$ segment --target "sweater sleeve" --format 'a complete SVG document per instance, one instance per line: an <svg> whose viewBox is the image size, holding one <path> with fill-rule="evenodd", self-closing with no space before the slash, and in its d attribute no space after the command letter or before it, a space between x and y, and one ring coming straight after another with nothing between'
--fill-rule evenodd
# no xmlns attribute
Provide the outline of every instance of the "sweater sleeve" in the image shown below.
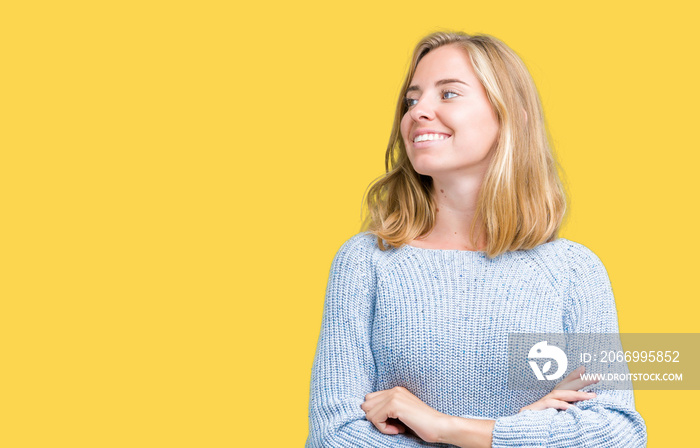
<svg viewBox="0 0 700 448"><path fill-rule="evenodd" d="M367 238L355 237L347 241L339 250L332 263L326 293L320 335L312 368L309 413L309 435L305 446L309 448L348 447L413 447L424 446L419 439L405 434L389 435L383 434L366 419L364 411L360 408L366 394L373 392L376 373L375 363L370 343L371 327L373 319L376 277L371 264L371 253Z"/></svg>
<svg viewBox="0 0 700 448"><path fill-rule="evenodd" d="M493 432L493 448L511 447L645 447L647 442L645 422L635 408L632 390L595 390L596 398L579 402L565 411L550 409L538 411L527 410L512 416L497 418ZM569 277L565 301L564 328L567 333L618 333L617 313L611 286L606 270L597 256L582 245L571 243L566 252Z"/></svg>

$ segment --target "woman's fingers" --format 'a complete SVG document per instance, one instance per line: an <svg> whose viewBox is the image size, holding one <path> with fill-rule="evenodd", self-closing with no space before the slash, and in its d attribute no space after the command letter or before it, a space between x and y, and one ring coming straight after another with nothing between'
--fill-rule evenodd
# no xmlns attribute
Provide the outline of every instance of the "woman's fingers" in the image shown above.
<svg viewBox="0 0 700 448"><path fill-rule="evenodd" d="M596 394L592 392L588 392L568 390L556 390L547 395L556 399L571 402L588 400L596 397Z"/></svg>
<svg viewBox="0 0 700 448"><path fill-rule="evenodd" d="M442 428L447 416L428 406L406 388L397 386L391 389L371 393L366 395L366 401L360 405L365 414L365 418L375 426L381 433L388 434L410 433L430 443L437 440L436 428Z"/></svg>
<svg viewBox="0 0 700 448"><path fill-rule="evenodd" d="M584 392L579 390L587 386L598 382L599 380L581 379L581 375L585 372L585 366L580 366L564 378L551 392L541 399L534 403L521 409L520 412L524 410L541 410L551 408L565 410L570 408L572 402L588 400L596 397L596 394L592 392Z"/></svg>
<svg viewBox="0 0 700 448"><path fill-rule="evenodd" d="M588 400L596 397L596 393L570 390L554 390L541 399L534 403L521 409L520 412L527 410L542 410L550 408L565 410L570 408L572 402Z"/></svg>
<svg viewBox="0 0 700 448"><path fill-rule="evenodd" d="M580 366L564 378L561 382L556 385L554 389L562 389L575 390L570 388L570 384L574 382L579 379L581 374L585 372L585 366Z"/></svg>
<svg viewBox="0 0 700 448"><path fill-rule="evenodd" d="M560 400L552 399L543 399L528 406L521 409L520 413L525 410L542 410L550 408L565 410L572 406L572 405L566 402Z"/></svg>
<svg viewBox="0 0 700 448"><path fill-rule="evenodd" d="M398 419L389 414L391 408L394 408L389 404L396 398L394 393L374 393L366 395L370 398L360 406L365 412L367 420L373 423L378 430L385 434L397 434L406 432L406 426Z"/></svg>
<svg viewBox="0 0 700 448"><path fill-rule="evenodd" d="M581 377L585 372L585 366L581 366L573 371L558 384L555 386L554 390L579 390L585 387L596 383L600 381L597 379L582 379Z"/></svg>
<svg viewBox="0 0 700 448"><path fill-rule="evenodd" d="M588 379L584 380L582 379L578 379L574 381L570 383L569 383L566 389L573 390L579 390L592 384L599 382L598 378L594 380Z"/></svg>
<svg viewBox="0 0 700 448"><path fill-rule="evenodd" d="M385 422L379 424L385 429L379 431L388 434L397 434L406 432L406 427L397 419L392 418L388 418Z"/></svg>

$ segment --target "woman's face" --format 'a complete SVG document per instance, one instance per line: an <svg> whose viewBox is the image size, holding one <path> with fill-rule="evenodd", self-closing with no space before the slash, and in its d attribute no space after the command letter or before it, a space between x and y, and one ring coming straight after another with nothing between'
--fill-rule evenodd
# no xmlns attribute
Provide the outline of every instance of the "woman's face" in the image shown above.
<svg viewBox="0 0 700 448"><path fill-rule="evenodd" d="M401 120L401 132L409 159L417 173L433 177L442 176L485 173L491 157L491 150L497 137L499 128L498 121L485 92L474 71L466 51L454 45L448 45L432 50L420 60L406 95L408 110Z"/></svg>

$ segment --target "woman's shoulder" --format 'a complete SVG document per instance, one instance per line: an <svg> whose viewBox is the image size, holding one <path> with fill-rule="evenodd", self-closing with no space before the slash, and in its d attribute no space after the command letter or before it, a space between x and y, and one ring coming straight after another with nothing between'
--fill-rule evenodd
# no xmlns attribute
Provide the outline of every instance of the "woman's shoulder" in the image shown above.
<svg viewBox="0 0 700 448"><path fill-rule="evenodd" d="M342 243L335 256L336 259L345 259L349 258L360 259L368 259L377 247L376 236L375 236L368 232L360 232L348 238Z"/></svg>
<svg viewBox="0 0 700 448"><path fill-rule="evenodd" d="M598 255L592 249L581 243L564 238L558 238L558 239L548 243L543 244L529 251L535 256L543 261L554 275L574 282L586 278L607 278L607 271Z"/></svg>
<svg viewBox="0 0 700 448"><path fill-rule="evenodd" d="M346 240L340 247L336 256L341 255L347 256L352 255L357 257L372 258L374 254L381 252L377 240L377 236L367 231L357 233Z"/></svg>
<svg viewBox="0 0 700 448"><path fill-rule="evenodd" d="M356 234L344 241L338 250L335 257L337 259L351 259L357 262L364 262L368 265L381 266L391 262L398 254L398 250L384 241L385 251L379 247L379 241L377 236L368 231L364 231Z"/></svg>
<svg viewBox="0 0 700 448"><path fill-rule="evenodd" d="M377 275L378 271L383 270L389 260L391 250L383 251L379 248L377 237L369 232L360 232L346 239L340 246L336 252L331 265L331 270L335 271L348 273L352 272L355 275Z"/></svg>
<svg viewBox="0 0 700 448"><path fill-rule="evenodd" d="M602 261L594 251L588 247L580 243L565 239L562 238L562 247L568 260L570 265L574 267L577 266L602 266Z"/></svg>
<svg viewBox="0 0 700 448"><path fill-rule="evenodd" d="M338 251L339 252L370 253L376 248L378 248L377 243L377 237L369 232L365 231L353 235L343 242Z"/></svg>
<svg viewBox="0 0 700 448"><path fill-rule="evenodd" d="M554 260L576 262L600 262L599 257L589 248L583 244L564 238L557 238L556 240L542 244L527 252L534 254L542 255L553 259Z"/></svg>
<svg viewBox="0 0 700 448"><path fill-rule="evenodd" d="M610 283L607 271L602 262L593 250L581 243L564 238L559 238L553 241L539 245L532 249L523 251L515 251L520 253L520 260L523 266L527 266L536 273L549 281L551 285L565 297L571 297L572 291L582 288L589 291L598 286L609 288ZM521 265L519 262L514 265Z"/></svg>

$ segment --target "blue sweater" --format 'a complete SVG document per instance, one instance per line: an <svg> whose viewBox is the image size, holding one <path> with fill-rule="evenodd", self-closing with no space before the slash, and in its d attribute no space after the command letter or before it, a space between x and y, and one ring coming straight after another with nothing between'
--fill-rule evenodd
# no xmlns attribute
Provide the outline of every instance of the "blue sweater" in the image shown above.
<svg viewBox="0 0 700 448"><path fill-rule="evenodd" d="M439 412L455 416L495 419L492 447L646 447L646 425L635 409L632 390L596 390L597 398L577 403L568 410L517 411L548 394L546 390L516 391L507 389L507 342L509 333L618 333L616 308L607 272L598 257L583 245L561 238L530 250L509 252L489 260L483 252L418 248L406 245L381 252L374 235L363 231L344 243L333 260L327 287L320 335L312 370L307 447L404 447L435 446L408 434L388 435L378 432L360 407L367 393L402 386Z"/></svg>

